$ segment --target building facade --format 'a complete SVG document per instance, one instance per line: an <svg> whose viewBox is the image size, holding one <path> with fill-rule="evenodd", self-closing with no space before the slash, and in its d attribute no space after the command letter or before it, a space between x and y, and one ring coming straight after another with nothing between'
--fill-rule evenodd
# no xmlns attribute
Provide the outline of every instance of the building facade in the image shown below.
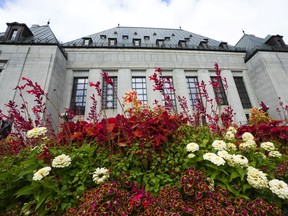
<svg viewBox="0 0 288 216"><path fill-rule="evenodd" d="M222 97L223 101L222 107L230 105L236 114L234 121L238 124L246 124L250 108L259 106L261 100L270 107L269 114L272 118L280 119L280 115L275 111L278 106L280 97L284 104L288 104L288 49L281 36L275 35L263 39L250 35L244 35L235 46L180 29L145 28L131 27L117 27L62 44L59 43L48 25L42 26L34 25L29 28L23 23L7 23L6 32L0 33L0 100L4 102L0 103L0 108L4 113L6 109L4 103L10 100L20 103L22 102L14 88L22 82L20 77L26 77L40 84L47 93L54 106L48 104L48 110L55 116L52 116L54 123L58 126L59 120L55 107L62 113L65 107L70 107L77 115L86 117L93 102L89 99L92 94L96 94L95 89L89 87L88 82L101 82L103 107L108 115L112 116L122 112L112 87L103 82L102 72L107 72L113 80L118 97L122 98L128 90L136 90L141 101L151 106L155 100L162 102L160 93L153 91L153 83L148 79L154 72L156 68L162 68L163 76L170 80L176 90L176 95L170 95L173 100L179 95L187 97L190 108L193 113L194 102L198 91L195 83L203 81L207 84L207 90L211 98ZM214 66L215 61L219 64L222 74L227 80L228 90L217 95L209 83L216 76ZM181 110L176 99L173 103L177 110ZM33 99L27 98L29 104L34 104ZM100 97L97 102L100 104ZM102 108L98 106L98 111Z"/></svg>

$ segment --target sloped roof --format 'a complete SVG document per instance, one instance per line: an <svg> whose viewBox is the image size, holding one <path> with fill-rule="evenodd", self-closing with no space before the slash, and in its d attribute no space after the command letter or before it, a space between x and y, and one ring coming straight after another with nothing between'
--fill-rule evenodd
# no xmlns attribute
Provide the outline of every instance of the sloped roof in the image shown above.
<svg viewBox="0 0 288 216"><path fill-rule="evenodd" d="M27 31L32 31L30 32L34 35L27 37L23 37L21 41L4 41L5 39L5 32L1 33L0 34L0 42L20 43L29 43L54 44L58 44L58 41L51 29L48 25L38 26L40 25L34 25L30 28L27 27L26 24L14 22L15 23L7 23L8 26L14 26L12 25L19 26L25 26L23 27L30 30Z"/></svg>
<svg viewBox="0 0 288 216"><path fill-rule="evenodd" d="M124 27L120 26L80 38L63 44L64 47L83 47L83 40L87 39L91 39L91 44L90 42L89 47L109 47L109 39L116 39L117 43L112 47L135 47L133 41L134 40L141 40L139 47L144 48L159 48L157 41L162 40L163 44L161 48L179 48L179 42L185 42L185 48L191 48L198 49L201 42L207 43L207 47L205 49L223 49L223 47L219 47L221 42L216 40L193 33L180 29L153 28L137 27ZM224 42L222 43L227 44L227 50L235 50L235 47L231 46Z"/></svg>
<svg viewBox="0 0 288 216"><path fill-rule="evenodd" d="M239 40L235 46L236 47L243 48L248 51L257 48L264 48L269 49L270 47L270 46L265 44L266 40L262 38L258 37L257 37L254 35L244 34L240 40ZM269 38L272 36L270 35L268 36L270 36Z"/></svg>

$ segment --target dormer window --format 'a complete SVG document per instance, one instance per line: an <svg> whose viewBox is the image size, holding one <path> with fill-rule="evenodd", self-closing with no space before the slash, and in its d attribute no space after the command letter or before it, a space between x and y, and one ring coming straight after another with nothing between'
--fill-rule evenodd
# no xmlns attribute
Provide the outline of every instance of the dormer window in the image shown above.
<svg viewBox="0 0 288 216"><path fill-rule="evenodd" d="M164 39L157 39L156 41L156 45L159 47L164 47Z"/></svg>
<svg viewBox="0 0 288 216"><path fill-rule="evenodd" d="M149 40L150 38L150 36L144 36L144 40Z"/></svg>
<svg viewBox="0 0 288 216"><path fill-rule="evenodd" d="M186 40L179 40L178 45L178 46L183 48L186 47Z"/></svg>
<svg viewBox="0 0 288 216"><path fill-rule="evenodd" d="M122 39L127 40L129 38L128 35L124 35L123 34Z"/></svg>
<svg viewBox="0 0 288 216"><path fill-rule="evenodd" d="M100 39L106 39L106 35L100 35Z"/></svg>
<svg viewBox="0 0 288 216"><path fill-rule="evenodd" d="M83 45L85 46L89 46L92 42L92 38L88 37L81 38L83 39Z"/></svg>
<svg viewBox="0 0 288 216"><path fill-rule="evenodd" d="M164 40L170 40L170 37L165 37Z"/></svg>
<svg viewBox="0 0 288 216"><path fill-rule="evenodd" d="M17 29L13 29L10 36L9 40L14 41L15 41L17 34L18 30Z"/></svg>
<svg viewBox="0 0 288 216"><path fill-rule="evenodd" d="M228 45L227 42L222 42L219 44L219 48L220 47L224 49L228 49Z"/></svg>
<svg viewBox="0 0 288 216"><path fill-rule="evenodd" d="M203 48L208 48L208 40L203 39L205 40L201 41L200 40L199 46Z"/></svg>
<svg viewBox="0 0 288 216"><path fill-rule="evenodd" d="M185 41L190 41L190 37L187 37L183 39L187 40Z"/></svg>
<svg viewBox="0 0 288 216"><path fill-rule="evenodd" d="M134 46L140 46L141 44L141 39L133 39L133 42Z"/></svg>
<svg viewBox="0 0 288 216"><path fill-rule="evenodd" d="M109 46L116 46L117 42L117 39L115 38L109 38L108 41Z"/></svg>

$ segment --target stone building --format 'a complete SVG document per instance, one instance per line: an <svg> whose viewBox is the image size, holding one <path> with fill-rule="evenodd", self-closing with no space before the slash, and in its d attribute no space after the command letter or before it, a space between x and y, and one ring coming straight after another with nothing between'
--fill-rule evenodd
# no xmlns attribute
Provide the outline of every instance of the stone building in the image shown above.
<svg viewBox="0 0 288 216"><path fill-rule="evenodd" d="M40 26L35 24L29 28L25 23L7 23L7 30L0 34L0 101L0 108L4 113L6 109L4 104L10 100L21 103L21 99L13 88L22 83L21 77L26 77L39 83L48 94L54 105L48 105L48 112L52 112L55 125L59 123L55 107L62 113L65 107L70 107L80 116L87 116L92 102L88 99L96 91L88 86L89 82L101 81L103 106L110 117L122 111L110 86L103 82L101 72L107 72L114 81L118 97L122 98L127 90L136 90L142 102L152 105L155 100L162 101L161 95L153 90L153 83L148 79L154 72L155 68L161 68L164 76L172 81L176 90L176 94L190 99L189 104L192 111L197 92L196 82L204 81L208 84L215 76L214 62L218 63L222 72L222 76L226 78L228 83L228 91L221 91L221 95L215 95L212 85L207 85L207 89L211 98L222 97L222 106L230 105L236 113L235 123L245 124L251 107L258 107L261 100L270 107L269 114L272 118L279 118L279 114L275 111L279 103L279 96L284 103L288 105L288 48L281 36L277 35L268 36L264 39L245 34L235 46L180 29L125 27L120 26L64 43L60 44L48 25ZM28 104L33 104L33 99L27 96ZM174 105L180 111L179 103L175 100ZM174 100L176 96L171 93L170 97Z"/></svg>

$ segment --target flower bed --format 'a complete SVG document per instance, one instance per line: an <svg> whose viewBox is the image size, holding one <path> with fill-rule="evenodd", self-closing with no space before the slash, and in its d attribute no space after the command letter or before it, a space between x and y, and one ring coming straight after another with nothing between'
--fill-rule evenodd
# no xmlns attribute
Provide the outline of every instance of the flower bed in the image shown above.
<svg viewBox="0 0 288 216"><path fill-rule="evenodd" d="M230 119L210 115L211 124L199 125L199 117L205 113L201 111L194 119L185 112L178 114L173 112L173 109L158 105L153 108L143 107L134 91L126 94L124 101L130 104L129 108L124 110L124 114L111 118L101 118L94 112L90 112L89 117L90 121L71 121L69 117L64 121L58 134L54 134L48 121L39 120L39 113L44 112L44 108L32 109L38 117L34 119L23 119L13 103L9 103L11 117L15 119L14 126L17 130L1 141L0 180L0 215L175 215L282 215L288 213L288 165L286 132L288 127L278 122L262 122L240 127L232 126ZM35 93L39 99L41 95L47 96L38 85L26 79L28 84L19 89L29 86L35 90L30 92ZM161 91L162 81L156 75L152 77ZM99 84L91 84L101 96ZM111 84L108 74L104 74L104 78ZM221 126L218 122L227 119Z"/></svg>

